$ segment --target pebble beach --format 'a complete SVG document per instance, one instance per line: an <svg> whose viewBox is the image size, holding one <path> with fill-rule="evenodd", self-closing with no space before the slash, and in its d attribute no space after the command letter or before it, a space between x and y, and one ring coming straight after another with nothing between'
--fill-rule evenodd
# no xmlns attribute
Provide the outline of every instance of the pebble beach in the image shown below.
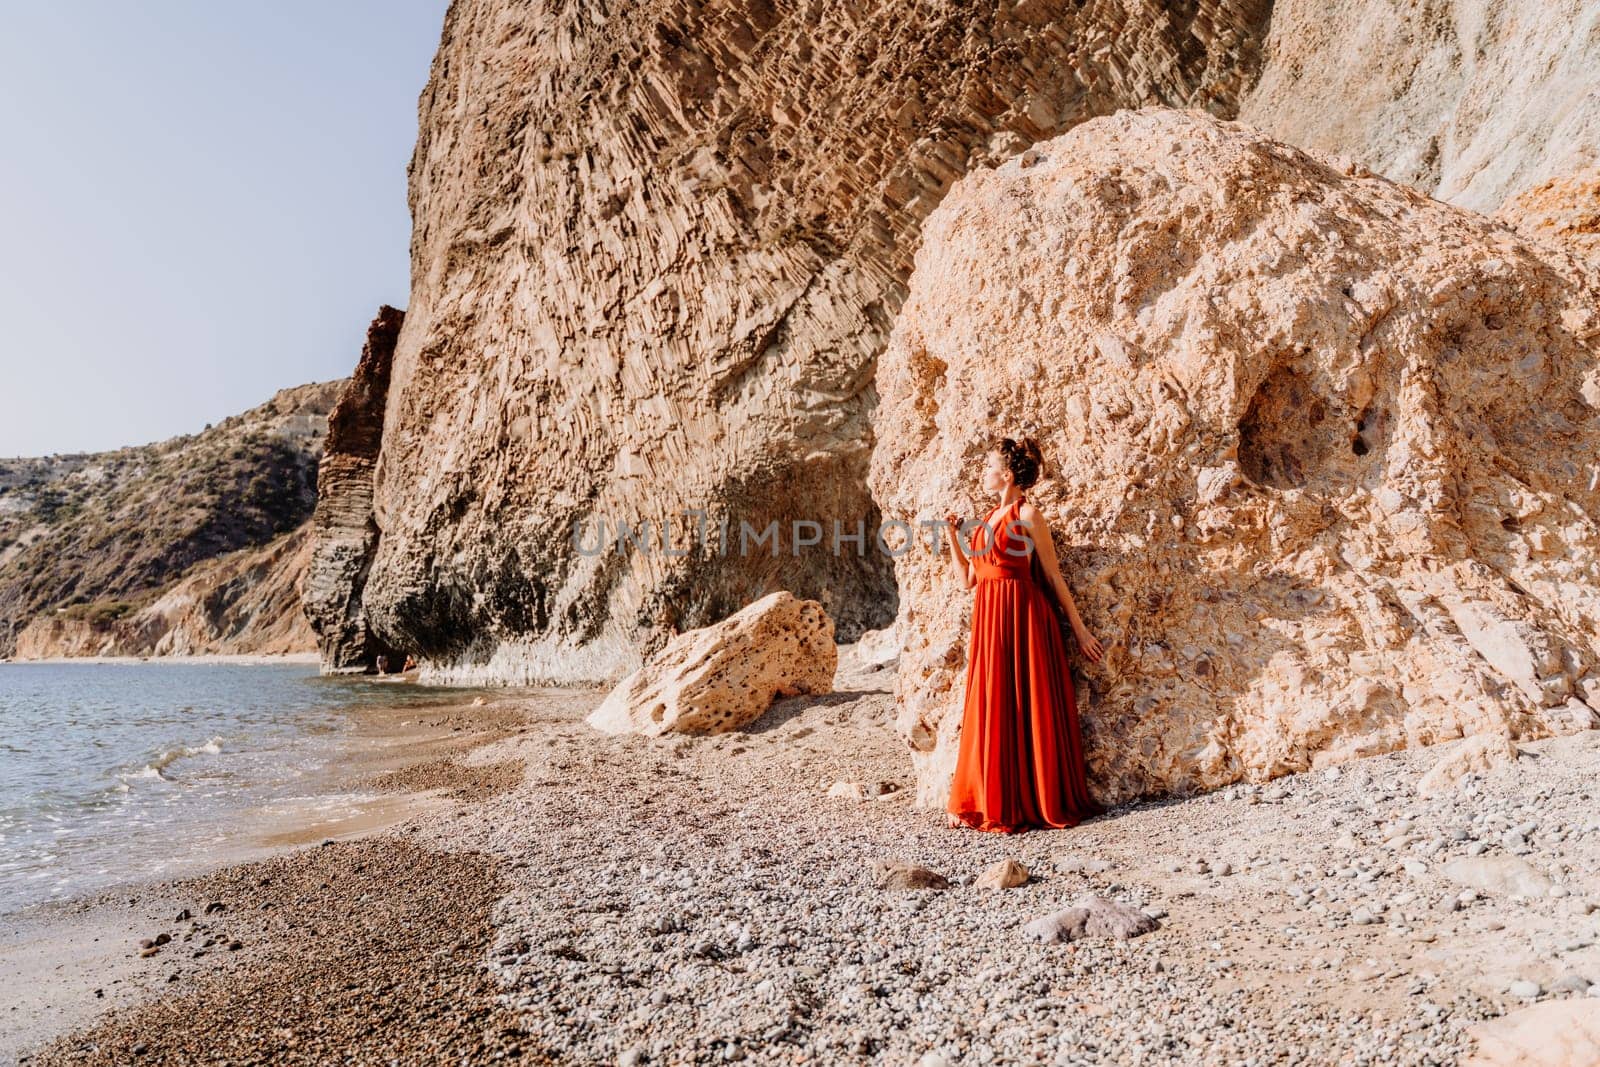
<svg viewBox="0 0 1600 1067"><path fill-rule="evenodd" d="M423 1062L688 1063L1433 1064L1571 1061L1503 1058L1530 1041L1591 1041L1600 1004L1600 823L1591 794L1600 766L1600 730L1520 744L1516 758L1426 798L1415 787L1452 745L1382 755L1202 795L1141 800L1067 830L998 836L945 828L940 812L914 808L910 768L892 728L891 672L860 662L844 647L835 694L781 700L746 731L696 737L606 737L583 722L605 694L595 689L534 689L459 710L495 719L498 730L389 775L392 785L440 799L400 825L363 838L312 844L263 861L73 904L77 924L110 942L103 966L128 978L109 1004L89 986L62 985L60 1014L72 1027L18 1054L21 1063L218 1062ZM1041 944L1025 928L1094 894L1154 919L1148 933ZM899 889L884 871L918 866L943 888ZM1009 859L1026 871L1023 884L1001 889L984 872Z"/></svg>

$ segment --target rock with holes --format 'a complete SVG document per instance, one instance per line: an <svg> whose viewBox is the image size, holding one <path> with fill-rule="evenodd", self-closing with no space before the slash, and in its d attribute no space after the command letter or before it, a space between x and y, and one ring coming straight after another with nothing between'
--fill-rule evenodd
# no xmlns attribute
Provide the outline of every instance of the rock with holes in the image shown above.
<svg viewBox="0 0 1600 1067"><path fill-rule="evenodd" d="M986 511L978 474L996 434L1032 433L1043 444L1046 477L1028 494L1051 522L1062 567L1086 622L1108 648L1100 665L1073 656L1092 792L1103 801L1273 777L1385 751L1497 731L1516 740L1576 729L1600 652L1600 286L1581 258L1474 213L1197 112L1150 108L1093 120L994 169L966 176L929 219L907 300L878 369L871 485L887 520L917 521ZM942 803L957 750L971 599L924 537L896 558L899 610L898 724L917 762L920 803Z"/></svg>
<svg viewBox="0 0 1600 1067"><path fill-rule="evenodd" d="M1145 911L1096 894L1087 894L1068 908L1029 921L1023 926L1024 936L1047 944L1076 940L1086 937L1107 937L1126 939L1157 929L1160 925L1159 920Z"/></svg>
<svg viewBox="0 0 1600 1067"><path fill-rule="evenodd" d="M778 696L830 693L837 662L833 623L820 604L780 590L761 599L715 625L678 636L644 666L617 685L587 721L595 728L610 734L716 733L742 728L757 719Z"/></svg>

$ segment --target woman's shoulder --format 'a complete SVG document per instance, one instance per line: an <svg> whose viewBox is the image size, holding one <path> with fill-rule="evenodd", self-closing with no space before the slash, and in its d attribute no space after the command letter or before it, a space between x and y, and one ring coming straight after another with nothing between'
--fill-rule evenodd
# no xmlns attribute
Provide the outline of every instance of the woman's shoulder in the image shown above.
<svg viewBox="0 0 1600 1067"><path fill-rule="evenodd" d="M1031 524L1036 521L1043 521L1043 515L1030 501L1023 499L1018 510L1018 515L1022 520Z"/></svg>

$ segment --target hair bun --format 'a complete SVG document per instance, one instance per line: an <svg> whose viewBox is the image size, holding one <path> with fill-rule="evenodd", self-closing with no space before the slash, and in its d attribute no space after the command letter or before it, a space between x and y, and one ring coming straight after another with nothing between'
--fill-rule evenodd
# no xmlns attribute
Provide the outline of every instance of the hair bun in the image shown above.
<svg viewBox="0 0 1600 1067"><path fill-rule="evenodd" d="M1024 436L1019 439L1002 438L997 446L1012 473L1015 484L1021 489L1027 489L1035 483L1042 473L1043 463L1042 451L1036 440L1030 436Z"/></svg>

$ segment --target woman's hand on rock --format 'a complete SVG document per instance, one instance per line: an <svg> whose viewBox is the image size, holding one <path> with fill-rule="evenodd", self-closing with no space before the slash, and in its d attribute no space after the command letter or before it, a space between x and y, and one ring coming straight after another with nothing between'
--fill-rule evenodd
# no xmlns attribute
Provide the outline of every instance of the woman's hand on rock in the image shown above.
<svg viewBox="0 0 1600 1067"><path fill-rule="evenodd" d="M1080 628L1075 633L1078 644L1086 659L1092 663L1098 663L1103 655L1103 649L1099 641L1085 629Z"/></svg>

